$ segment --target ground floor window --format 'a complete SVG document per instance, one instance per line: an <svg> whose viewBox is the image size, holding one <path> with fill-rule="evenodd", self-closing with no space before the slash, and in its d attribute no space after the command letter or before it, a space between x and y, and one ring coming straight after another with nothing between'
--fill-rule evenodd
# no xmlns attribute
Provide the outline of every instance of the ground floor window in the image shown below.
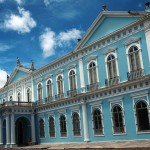
<svg viewBox="0 0 150 150"><path fill-rule="evenodd" d="M102 119L101 111L99 109L95 109L93 112L93 125L94 129L93 127L94 133L94 135L98 135L103 134L103 130Z"/></svg>
<svg viewBox="0 0 150 150"><path fill-rule="evenodd" d="M76 111L75 113L73 113L72 117L73 131L73 135L76 136L80 136L81 135L80 128L80 122L79 115Z"/></svg>
<svg viewBox="0 0 150 150"><path fill-rule="evenodd" d="M40 119L39 124L40 137L40 138L44 138L45 137L44 124L44 120L42 119Z"/></svg>
<svg viewBox="0 0 150 150"><path fill-rule="evenodd" d="M49 131L50 137L55 137L55 126L54 119L51 115L49 118Z"/></svg>
<svg viewBox="0 0 150 150"><path fill-rule="evenodd" d="M61 137L66 137L67 135L66 121L66 119L65 115L61 115L60 118L60 133Z"/></svg>
<svg viewBox="0 0 150 150"><path fill-rule="evenodd" d="M125 131L124 124L124 120L123 111L121 107L122 106L117 105L113 107L112 110L112 114L113 128L114 134L118 134L126 132Z"/></svg>
<svg viewBox="0 0 150 150"><path fill-rule="evenodd" d="M138 101L140 102L137 102L136 107L136 116L137 124L137 128L139 132L144 131L149 131L150 129L149 115L148 111L148 107L146 103L147 102L142 101Z"/></svg>

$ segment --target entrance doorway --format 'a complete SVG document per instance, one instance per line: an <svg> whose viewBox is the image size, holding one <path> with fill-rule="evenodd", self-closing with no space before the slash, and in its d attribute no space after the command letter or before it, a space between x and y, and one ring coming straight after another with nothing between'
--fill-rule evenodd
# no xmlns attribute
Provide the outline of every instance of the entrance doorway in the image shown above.
<svg viewBox="0 0 150 150"><path fill-rule="evenodd" d="M15 132L16 138L16 144L19 146L24 146L28 144L29 139L31 139L31 127L30 122L27 118L23 117L21 117L17 119L16 122L16 128Z"/></svg>

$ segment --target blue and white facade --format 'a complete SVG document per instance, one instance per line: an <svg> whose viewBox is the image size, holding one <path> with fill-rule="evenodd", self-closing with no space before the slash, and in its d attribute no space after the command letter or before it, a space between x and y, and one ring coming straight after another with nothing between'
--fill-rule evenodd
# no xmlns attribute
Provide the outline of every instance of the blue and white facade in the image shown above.
<svg viewBox="0 0 150 150"><path fill-rule="evenodd" d="M0 116L0 144L9 146L16 145L25 145L30 142L42 144L47 143L83 142L117 141L120 140L145 140L150 139L150 16L148 12L120 12L112 12L104 9L98 16L84 36L78 43L73 51L58 59L36 70L33 65L30 69L24 68L21 64L19 58L17 61L17 66L10 76L4 88L0 89L0 99L1 103Z"/></svg>

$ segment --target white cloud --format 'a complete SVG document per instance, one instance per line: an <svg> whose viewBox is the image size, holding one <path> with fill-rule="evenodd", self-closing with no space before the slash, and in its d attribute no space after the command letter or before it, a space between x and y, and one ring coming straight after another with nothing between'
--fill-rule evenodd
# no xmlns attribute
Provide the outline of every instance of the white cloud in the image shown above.
<svg viewBox="0 0 150 150"><path fill-rule="evenodd" d="M31 29L35 27L36 26L36 22L35 21L31 16L30 12L25 10L25 9L18 7L19 15L12 14L6 18L3 25L5 29L17 31L19 33L27 33L31 31Z"/></svg>
<svg viewBox="0 0 150 150"><path fill-rule="evenodd" d="M19 5L23 3L25 1L23 0L15 0Z"/></svg>
<svg viewBox="0 0 150 150"><path fill-rule="evenodd" d="M43 57L45 58L51 56L55 54L55 50L58 48L66 47L70 47L71 43L77 41L78 38L81 38L81 34L84 32L74 28L65 32L60 32L57 36L55 32L48 28L46 28L39 38L40 42L40 45L43 51Z"/></svg>
<svg viewBox="0 0 150 150"><path fill-rule="evenodd" d="M9 50L10 49L14 47L12 45L8 45L6 44L0 43L0 52L4 52Z"/></svg>
<svg viewBox="0 0 150 150"><path fill-rule="evenodd" d="M66 0L44 0L45 7L46 6L51 5L53 3L58 3L68 1Z"/></svg>
<svg viewBox="0 0 150 150"><path fill-rule="evenodd" d="M54 52L56 42L55 39L55 33L52 31L50 30L52 29L46 28L42 35L39 37L40 43L40 45L43 51L43 57L45 58L51 56L55 54L55 50Z"/></svg>
<svg viewBox="0 0 150 150"><path fill-rule="evenodd" d="M5 0L0 0L0 4L1 3L5 2Z"/></svg>
<svg viewBox="0 0 150 150"><path fill-rule="evenodd" d="M2 88L5 84L7 80L7 72L3 70L0 69L0 88Z"/></svg>

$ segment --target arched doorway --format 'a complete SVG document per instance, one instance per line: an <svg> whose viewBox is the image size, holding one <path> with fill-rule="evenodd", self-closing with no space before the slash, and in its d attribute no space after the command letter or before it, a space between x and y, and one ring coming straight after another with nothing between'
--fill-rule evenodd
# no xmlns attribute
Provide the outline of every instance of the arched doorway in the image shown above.
<svg viewBox="0 0 150 150"><path fill-rule="evenodd" d="M3 137L3 144L6 145L6 120L4 120L3 123L3 131L2 129L3 135L2 133Z"/></svg>
<svg viewBox="0 0 150 150"><path fill-rule="evenodd" d="M17 119L16 122L16 127L15 131L16 139L16 144L20 146L26 145L28 144L28 140L31 139L31 126L30 122L27 118L23 117L21 117Z"/></svg>

